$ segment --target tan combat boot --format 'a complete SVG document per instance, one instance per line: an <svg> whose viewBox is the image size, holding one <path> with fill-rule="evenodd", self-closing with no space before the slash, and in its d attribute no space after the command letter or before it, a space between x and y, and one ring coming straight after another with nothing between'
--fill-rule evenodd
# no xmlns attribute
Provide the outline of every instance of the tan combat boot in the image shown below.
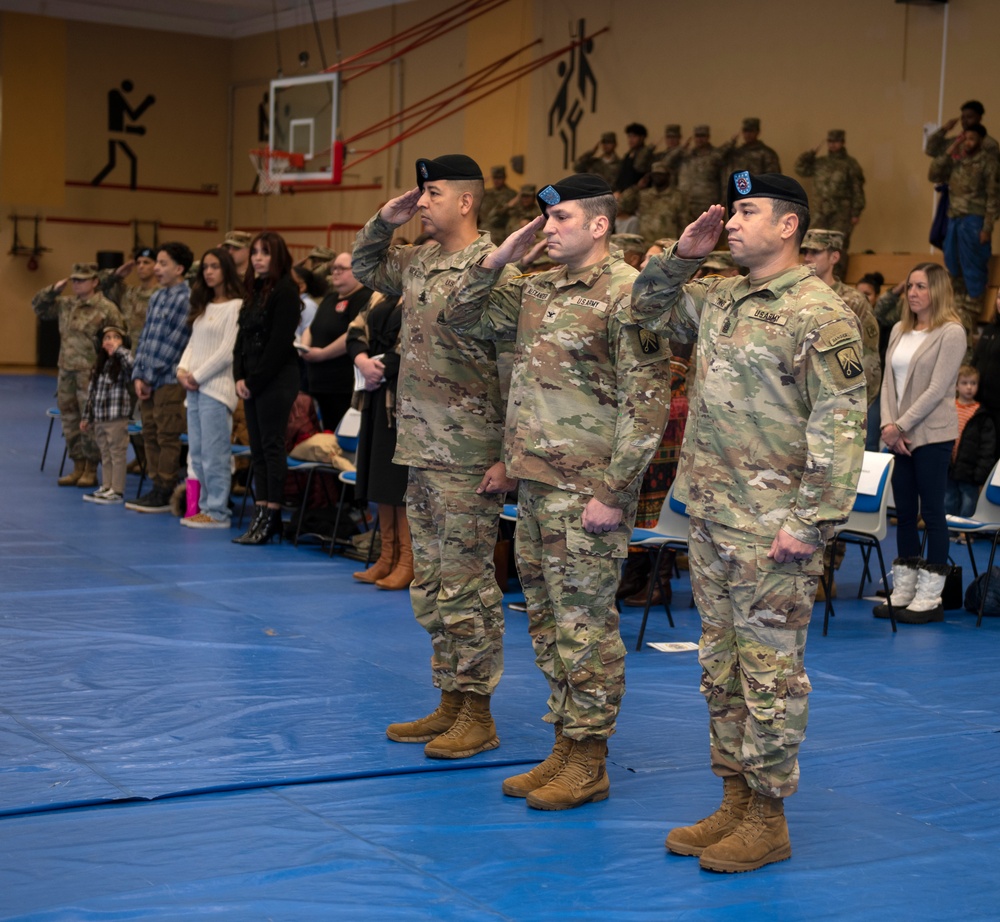
<svg viewBox="0 0 1000 922"><path fill-rule="evenodd" d="M76 486L82 488L91 488L97 486L97 466L96 462L90 461L86 461L84 465L84 469L81 475L77 481Z"/></svg>
<svg viewBox="0 0 1000 922"><path fill-rule="evenodd" d="M700 866L704 869L725 872L740 872L754 870L768 864L791 858L791 847L781 798L772 798L753 791L746 813L741 823L727 837L705 849L700 856Z"/></svg>
<svg viewBox="0 0 1000 922"><path fill-rule="evenodd" d="M412 545L405 506L395 507L395 523L398 552L396 563L391 573L384 578L376 581L377 588L385 590L400 590L408 588L414 578Z"/></svg>
<svg viewBox="0 0 1000 922"><path fill-rule="evenodd" d="M456 759L469 757L480 752L497 748L500 743L490 711L490 696L471 693L467 693L457 718L451 727L425 745L425 755L431 758L446 759Z"/></svg>
<svg viewBox="0 0 1000 922"><path fill-rule="evenodd" d="M751 796L751 791L742 775L723 777L724 793L722 803L714 813L693 825L672 829L665 841L666 848L675 854L693 856L701 855L704 849L729 835L741 822L746 812Z"/></svg>
<svg viewBox="0 0 1000 922"><path fill-rule="evenodd" d="M388 738L398 742L413 743L423 743L433 739L450 728L456 721L464 701L464 694L459 691L449 691L441 690L441 703L432 713L418 720L391 724L385 731Z"/></svg>
<svg viewBox="0 0 1000 922"><path fill-rule="evenodd" d="M572 740L569 753L562 768L550 782L527 794L527 802L530 807L543 810L559 810L572 808L588 802L608 799L610 784L606 769L607 743L605 739L592 737L581 740Z"/></svg>
<svg viewBox="0 0 1000 922"><path fill-rule="evenodd" d="M555 726L555 744L550 755L542 762L530 771L505 779L502 784L503 793L508 796L525 798L531 792L549 783L562 769L572 746L572 741L563 735L561 725Z"/></svg>
<svg viewBox="0 0 1000 922"><path fill-rule="evenodd" d="M398 553L398 545L395 520L395 507L390 504L378 504L378 515L379 529L381 533L381 551L378 560L366 570L352 573L354 579L371 584L390 575L395 565Z"/></svg>
<svg viewBox="0 0 1000 922"><path fill-rule="evenodd" d="M58 479L56 483L60 486L75 486L83 475L85 470L85 462L82 460L73 460L74 465L73 470Z"/></svg>

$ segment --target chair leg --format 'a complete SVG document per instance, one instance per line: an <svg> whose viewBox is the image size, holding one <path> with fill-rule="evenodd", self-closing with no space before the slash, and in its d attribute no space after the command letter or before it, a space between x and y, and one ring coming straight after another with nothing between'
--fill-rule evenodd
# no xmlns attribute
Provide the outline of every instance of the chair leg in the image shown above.
<svg viewBox="0 0 1000 922"><path fill-rule="evenodd" d="M647 625L651 603L655 587L659 578L659 571L662 555L665 549L665 545L660 545L657 550L648 586L647 595L636 648L636 652L641 652L644 633ZM675 627L668 604L665 601L665 607L670 626ZM661 594L663 591L662 582L660 584Z"/></svg>
<svg viewBox="0 0 1000 922"><path fill-rule="evenodd" d="M313 476L315 468L310 468L307 472L307 477L299 506L296 512L296 527L295 534L293 538L293 546L297 547L301 531L301 525L306 506L310 493Z"/></svg>
<svg viewBox="0 0 1000 922"><path fill-rule="evenodd" d="M68 454L68 445L66 445L62 454L62 457L60 465L59 474L60 478L63 474Z"/></svg>
<svg viewBox="0 0 1000 922"><path fill-rule="evenodd" d="M870 562L871 548L868 544L860 545L863 561L863 571L859 586L857 598L862 599L865 585L871 579Z"/></svg>
<svg viewBox="0 0 1000 922"><path fill-rule="evenodd" d="M880 544L877 541L874 546L877 553L881 574L883 584L886 588L886 603L888 610L893 633L897 633L896 621L893 607L891 601L891 594L888 590L888 585L887 574L884 563L884 559L881 550Z"/></svg>
<svg viewBox="0 0 1000 922"><path fill-rule="evenodd" d="M40 471L44 472L45 465L55 418L50 416L50 420L42 458L40 467Z"/></svg>
<svg viewBox="0 0 1000 922"><path fill-rule="evenodd" d="M976 627L980 628L984 615L985 603L989 586L991 579L998 539L1000 532L995 530L987 570L987 575L983 586L979 608Z"/></svg>
<svg viewBox="0 0 1000 922"><path fill-rule="evenodd" d="M829 619L835 615L833 608L832 600L833 574L832 564L829 570L824 566L823 572L820 578L823 583L826 598L824 608L824 622L822 636L827 636L828 630Z"/></svg>
<svg viewBox="0 0 1000 922"><path fill-rule="evenodd" d="M966 542L968 553L970 558L970 562L973 573L973 579L977 578L979 574L978 573L972 546L974 538L972 533L965 533Z"/></svg>

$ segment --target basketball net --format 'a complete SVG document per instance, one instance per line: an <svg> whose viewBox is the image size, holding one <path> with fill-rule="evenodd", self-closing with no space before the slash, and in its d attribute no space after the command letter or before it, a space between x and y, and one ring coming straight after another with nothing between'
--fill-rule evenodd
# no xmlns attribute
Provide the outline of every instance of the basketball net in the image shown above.
<svg viewBox="0 0 1000 922"><path fill-rule="evenodd" d="M249 155L258 177L257 192L262 195L280 195L283 178L293 166L301 169L304 165L304 154L292 153L265 148L250 151Z"/></svg>

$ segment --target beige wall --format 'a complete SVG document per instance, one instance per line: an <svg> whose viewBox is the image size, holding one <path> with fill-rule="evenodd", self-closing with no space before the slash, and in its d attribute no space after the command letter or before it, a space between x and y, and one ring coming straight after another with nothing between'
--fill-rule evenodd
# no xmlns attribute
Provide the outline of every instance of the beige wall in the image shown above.
<svg viewBox="0 0 1000 922"><path fill-rule="evenodd" d="M545 183L566 174L561 142L546 131L561 80L555 60L528 78L348 170L340 190L266 198L246 195L254 179L246 151L257 145L257 104L277 68L273 34L228 41L77 23L8 13L0 16L0 210L0 363L33 362L35 325L28 302L38 288L66 275L71 262L92 258L98 249L130 250L131 227L42 223L41 244L52 248L33 273L23 257L9 256L11 212L94 222L156 221L208 230L161 230L159 239L182 238L198 252L217 241L227 221L242 228L277 227L298 246L324 242L329 224L361 224L384 200L412 186L414 158L463 149L486 167L523 154L526 172L509 180ZM788 172L798 154L822 141L828 127L846 128L849 148L867 174L868 207L852 241L856 250L924 253L933 200L922 143L923 125L937 120L945 9L875 0L829 0L822 10L798 0L668 0L512 0L508 4L405 55L401 63L403 99L397 98L397 70L387 66L348 82L341 98L343 131L347 137L538 37L532 58L566 45L579 18L591 33L608 26L587 57L597 82L596 112L586 105L577 129L577 154L593 146L600 133L638 119L657 136L666 122L710 123L717 143L733 134L747 114L763 119L762 137L778 151ZM944 118L950 118L966 98L981 99L992 135L1000 137L1000 57L994 49L1000 16L997 0L963 0L949 4L947 58L943 84ZM67 187L66 181L90 181L107 158L106 97L124 78L134 81L133 103L151 91L158 99L140 120L147 134L128 138L139 157L139 183L190 191L216 185L218 196ZM349 57L451 5L450 0L420 0L340 19L341 50ZM314 72L321 58L311 28L280 33L284 75L299 73L297 53L308 50ZM350 160L389 141L389 130L354 142ZM332 26L320 26L328 60L336 55ZM128 182L122 163L108 182Z"/></svg>

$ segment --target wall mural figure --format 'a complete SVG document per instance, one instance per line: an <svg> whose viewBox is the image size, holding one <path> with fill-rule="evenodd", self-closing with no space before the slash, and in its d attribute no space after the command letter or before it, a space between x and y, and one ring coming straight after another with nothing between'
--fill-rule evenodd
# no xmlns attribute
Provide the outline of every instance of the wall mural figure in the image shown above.
<svg viewBox="0 0 1000 922"><path fill-rule="evenodd" d="M131 80L125 79L121 85L121 89L115 88L108 92L108 130L112 135L131 134L144 135L146 131L145 127L127 122L137 122L149 106L155 103L155 97L150 94L133 109L129 104L124 94L131 93L134 87ZM108 142L108 162L92 181L92 185L98 186L116 166L117 149L120 148L130 160L130 188L135 190L137 183L137 159L135 153L123 139L112 136Z"/></svg>
<svg viewBox="0 0 1000 922"><path fill-rule="evenodd" d="M587 58L593 52L593 40L588 40L569 50L569 61L559 61L557 70L561 83L548 115L548 133L550 137L558 132L563 148L563 168L568 168L576 159L576 136L577 126L586 113L588 102L590 113L596 112L598 82ZM585 20L581 19L578 24L577 40L582 40L585 34Z"/></svg>

